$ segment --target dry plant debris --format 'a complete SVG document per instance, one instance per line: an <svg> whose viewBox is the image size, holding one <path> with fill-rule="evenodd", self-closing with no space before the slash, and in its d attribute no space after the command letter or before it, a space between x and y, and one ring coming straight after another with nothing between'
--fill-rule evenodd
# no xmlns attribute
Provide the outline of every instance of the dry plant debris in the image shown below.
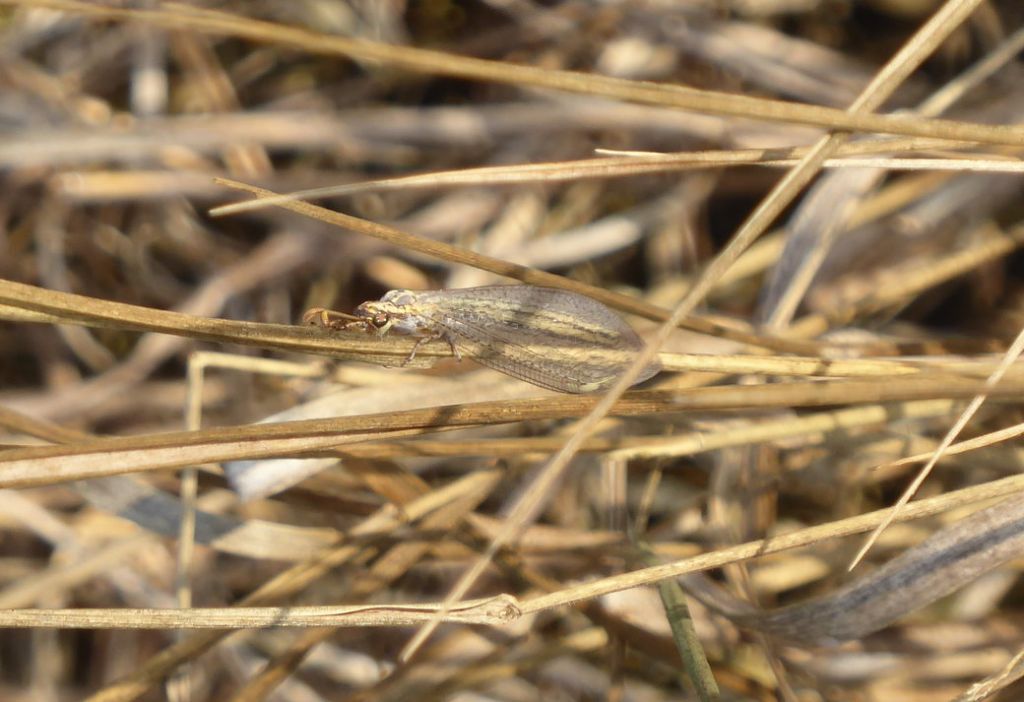
<svg viewBox="0 0 1024 702"><path fill-rule="evenodd" d="M0 700L684 700L1015 700L1023 693L1024 622L1018 574L1024 542L1022 425L1024 297L1022 182L1024 7L1013 0L614 2L332 0L126 3L65 0L0 0L0 170ZM596 394L560 395L454 358L448 343L296 325L309 307L349 311L391 289L437 290L523 283L588 296L623 316L647 343L615 362L623 377ZM631 390L659 362L664 371Z"/></svg>

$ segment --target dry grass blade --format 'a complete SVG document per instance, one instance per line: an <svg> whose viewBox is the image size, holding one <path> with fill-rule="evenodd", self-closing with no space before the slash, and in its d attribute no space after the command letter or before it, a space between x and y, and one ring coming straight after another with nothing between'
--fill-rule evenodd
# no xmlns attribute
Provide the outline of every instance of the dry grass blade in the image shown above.
<svg viewBox="0 0 1024 702"><path fill-rule="evenodd" d="M174 10L129 10L66 0L31 0L32 5L102 18L142 21L177 29L184 28L289 46L308 52L344 55L359 60L378 61L407 70L575 92L704 112L811 125L840 130L875 132L1010 145L1024 145L1024 132L1017 128L855 113L813 106L759 99L742 95L717 93L670 85L637 82L593 75L543 69L524 65L515 66L417 49L380 44L369 41L354 41L210 11L193 12L185 8ZM958 21L950 12L950 16L937 15L939 25L956 28ZM3 0L4 4L27 4L30 0ZM966 6L968 14L974 5L956 2L958 12Z"/></svg>
<svg viewBox="0 0 1024 702"><path fill-rule="evenodd" d="M598 398L554 397L545 399L507 400L356 417L288 422L133 437L102 438L69 445L10 449L0 454L0 486L9 487L46 484L126 473L268 456L301 455L327 450L342 450L349 444L407 437L430 430L534 420L584 416L602 404ZM940 385L928 378L890 378L883 386L875 381L811 382L762 387L726 386L683 391L636 391L607 410L617 416L646 415L671 412L722 410L743 408L818 407L839 403L884 402L934 398L962 398L976 395L980 384L974 381L943 378ZM1023 391L1024 378L1015 378L1000 385L989 396L1011 398Z"/></svg>
<svg viewBox="0 0 1024 702"><path fill-rule="evenodd" d="M996 498L1019 492L1024 485L1024 478L1015 476L988 484L951 492L941 496L914 501L894 516L894 510L890 508L794 532L718 550L714 552L676 562L657 565L573 587L563 591L520 601L519 606L524 615L583 599L588 599L691 572L704 570L815 543L821 540L865 532L889 519L904 520L929 515L974 501Z"/></svg>
<svg viewBox="0 0 1024 702"><path fill-rule="evenodd" d="M383 626L408 626L423 623L436 615L437 607L425 604L414 606L367 605L363 606L279 607L250 608L246 607L192 609L188 608L140 610L136 609L114 610L107 609L93 610L80 608L66 611L34 610L10 610L0 617L0 626L19 628L55 627L66 628L115 628L232 629L274 626L294 627ZM499 597L476 602L466 602L446 614L446 620L454 623L496 625L509 623L518 617L518 608L513 598Z"/></svg>
<svg viewBox="0 0 1024 702"><path fill-rule="evenodd" d="M262 196L256 199L219 206L210 210L211 216L224 216L282 204L291 201L355 195L368 192L425 188L435 189L464 185L501 185L569 181L591 178L611 178L709 168L745 165L790 166L808 152L806 146L788 149L765 149L734 151L712 151L669 154L631 152L620 157L594 158L572 162L537 163L515 166L501 166L432 173L336 186L329 186L277 195ZM1008 159L993 160L965 153L958 158L886 158L880 155L870 158L855 158L869 154L903 153L948 148L949 142L925 139L904 140L878 139L845 144L837 150L837 158L825 162L827 168L875 166L903 170L968 170L990 172L1021 173L1021 164ZM605 148L598 153L610 153Z"/></svg>
<svg viewBox="0 0 1024 702"><path fill-rule="evenodd" d="M0 315L10 308L17 312L23 310L40 315L20 320L38 322L75 323L98 327L170 334L201 340L302 352L327 354L341 358L385 359L394 365L408 356L414 343L406 339L387 338L383 341L357 333L326 335L317 330L293 325L274 325L199 317L44 289L0 279ZM446 344L434 343L424 346L418 354L426 357L451 355Z"/></svg>
<svg viewBox="0 0 1024 702"><path fill-rule="evenodd" d="M1024 330L1022 330L1003 358L1000 364L986 380L984 392L974 397L948 431L928 461L920 470L915 478L897 501L893 515L897 514L914 495L939 461L988 397L992 389L998 386L1013 363L1017 361L1024 349ZM852 570L864 557L890 522L891 518L878 526L867 539L850 564Z"/></svg>
<svg viewBox="0 0 1024 702"><path fill-rule="evenodd" d="M1024 652L1018 652L1006 665L1002 670L986 679L974 684L962 694L957 696L953 702L979 702L988 699L1024 676Z"/></svg>

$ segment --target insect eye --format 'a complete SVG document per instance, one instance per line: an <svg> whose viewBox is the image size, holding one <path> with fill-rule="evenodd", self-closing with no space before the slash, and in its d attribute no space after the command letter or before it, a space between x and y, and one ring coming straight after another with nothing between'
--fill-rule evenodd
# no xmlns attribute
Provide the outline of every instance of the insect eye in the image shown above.
<svg viewBox="0 0 1024 702"><path fill-rule="evenodd" d="M373 316L370 321L373 326L379 329L385 327L388 323L388 315L381 313Z"/></svg>

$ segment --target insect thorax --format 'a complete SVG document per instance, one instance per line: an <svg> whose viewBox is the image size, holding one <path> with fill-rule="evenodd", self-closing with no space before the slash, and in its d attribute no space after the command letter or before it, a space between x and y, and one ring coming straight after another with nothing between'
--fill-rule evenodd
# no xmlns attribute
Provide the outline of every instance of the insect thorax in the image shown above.
<svg viewBox="0 0 1024 702"><path fill-rule="evenodd" d="M417 296L413 291L402 289L387 291L380 299L379 303L388 303L397 307L402 307L415 304Z"/></svg>

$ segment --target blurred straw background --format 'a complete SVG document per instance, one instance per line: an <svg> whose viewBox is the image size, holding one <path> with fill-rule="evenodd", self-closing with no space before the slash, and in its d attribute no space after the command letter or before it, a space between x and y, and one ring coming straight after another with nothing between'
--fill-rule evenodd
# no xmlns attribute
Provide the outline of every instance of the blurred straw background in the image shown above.
<svg viewBox="0 0 1024 702"><path fill-rule="evenodd" d="M1020 700L1024 636L1019 557L972 578L952 596L921 594L880 631L829 642L829 620L780 636L753 618L722 616L681 593L709 582L671 577L701 569L756 612L831 595L976 510L1024 490L1017 338L1024 326L1022 191L1024 6L1012 0L703 0L699 2L480 0L325 0L173 3L0 0L0 700L875 700ZM430 342L402 369L412 341L294 326L308 307L346 311L389 290L458 288L519 281L574 290L602 299L651 341L674 311L687 314L659 349L667 371L624 395L604 416L599 397L559 395L452 358L446 343ZM486 566L467 592L483 604L456 606L414 652L409 643L473 564ZM210 213L210 209L260 196L337 186L324 196ZM889 511L938 447L951 443L903 512ZM895 516L853 572L847 570L870 530ZM957 437L948 433L973 396L976 410ZM870 615L840 600L855 621Z"/></svg>

